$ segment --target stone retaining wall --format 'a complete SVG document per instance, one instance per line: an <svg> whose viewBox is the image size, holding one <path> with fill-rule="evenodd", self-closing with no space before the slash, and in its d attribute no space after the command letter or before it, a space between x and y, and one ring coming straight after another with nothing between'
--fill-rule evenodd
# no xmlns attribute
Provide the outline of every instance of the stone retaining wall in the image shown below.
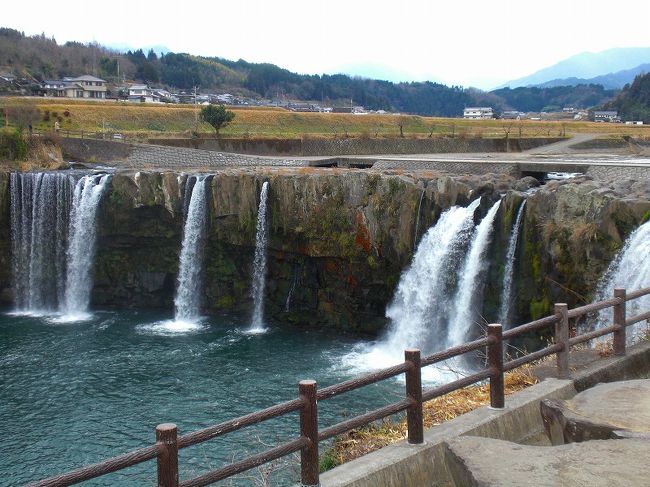
<svg viewBox="0 0 650 487"><path fill-rule="evenodd" d="M355 155L393 154L457 153L480 152L519 152L563 140L559 138L512 138L508 142L504 139L454 138L425 138L421 139L401 138L315 138L293 139L259 139L224 138L220 139L150 139L151 144L216 151L233 152L242 154L276 156L280 155L295 156L332 156Z"/></svg>

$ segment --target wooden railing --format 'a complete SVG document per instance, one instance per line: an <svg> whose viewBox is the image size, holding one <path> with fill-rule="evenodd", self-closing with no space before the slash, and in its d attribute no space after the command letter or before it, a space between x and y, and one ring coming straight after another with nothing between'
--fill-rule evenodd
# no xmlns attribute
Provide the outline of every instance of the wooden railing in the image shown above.
<svg viewBox="0 0 650 487"><path fill-rule="evenodd" d="M38 137L43 136L49 136L54 135L59 137L89 139L108 140L121 141L126 139L126 135L115 131L92 131L60 129L61 130L47 130L33 129L29 135Z"/></svg>
<svg viewBox="0 0 650 487"><path fill-rule="evenodd" d="M299 383L298 398L178 437L175 424L161 424L156 427L156 442L151 445L96 464L30 484L30 486L65 486L94 478L156 458L157 462L158 483L159 487L195 487L208 485L296 452L301 452L301 480L303 485L314 486L319 484L318 442L406 410L409 444L423 443L423 403L453 391L489 379L491 408L499 409L505 406L504 372L555 354L557 358L557 373L560 378L569 378L569 353L572 346L612 333L614 354L620 356L626 354L626 327L645 320L650 320L650 311L631 317L626 317L626 302L650 294L650 287L627 294L625 289L614 289L614 298L569 310L567 304L556 304L553 315L504 331L499 323L488 325L486 337L423 357L417 349L406 350L404 363L318 390L314 380L304 380ZM186 481L179 482L178 450L296 411L300 413L300 436L288 442ZM328 427L319 431L317 422L319 402L405 373L406 392L403 400ZM469 376L429 389L422 389L421 378L422 368L471 352L487 348L487 367ZM554 325L554 344L512 360L504 361L504 341L533 331L544 329ZM569 320L609 307L613 308L613 323L609 326L569 338Z"/></svg>

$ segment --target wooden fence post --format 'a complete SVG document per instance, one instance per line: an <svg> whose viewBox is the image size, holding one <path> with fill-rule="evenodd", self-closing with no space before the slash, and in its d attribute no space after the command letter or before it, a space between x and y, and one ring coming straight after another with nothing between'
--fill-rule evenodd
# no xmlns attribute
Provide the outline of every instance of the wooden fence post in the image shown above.
<svg viewBox="0 0 650 487"><path fill-rule="evenodd" d="M564 303L557 303L554 309L556 315L559 315L555 327L555 343L562 345L562 349L556 353L557 361L557 370L558 378L562 379L566 379L570 377L569 368L569 328L568 305Z"/></svg>
<svg viewBox="0 0 650 487"><path fill-rule="evenodd" d="M503 369L503 351L502 328L502 324L489 324L487 329L488 347L487 345L488 365L490 372L490 406L494 409L503 409L505 405L504 374Z"/></svg>
<svg viewBox="0 0 650 487"><path fill-rule="evenodd" d="M310 440L308 445L301 450L301 482L303 486L319 486L318 418L317 411L316 388L316 381L312 380L304 380L299 382L299 395L305 403L300 411L300 424L301 436L308 438Z"/></svg>
<svg viewBox="0 0 650 487"><path fill-rule="evenodd" d="M616 356L624 356L626 353L626 289L622 288L614 288L614 297L622 300L621 304L615 305L613 309L613 319L614 323L617 327L617 330L613 334L613 351Z"/></svg>
<svg viewBox="0 0 650 487"><path fill-rule="evenodd" d="M408 399L412 400L412 406L408 407L407 414L408 444L423 444L423 412L422 393L421 370L421 354L419 349L407 349L405 352L405 361L412 363L414 367L406 372L406 394Z"/></svg>
<svg viewBox="0 0 650 487"><path fill-rule="evenodd" d="M178 467L178 455L177 432L177 425L170 423L161 424L156 427L156 442L163 445L164 449L158 454L157 461L158 487L178 487L179 480Z"/></svg>

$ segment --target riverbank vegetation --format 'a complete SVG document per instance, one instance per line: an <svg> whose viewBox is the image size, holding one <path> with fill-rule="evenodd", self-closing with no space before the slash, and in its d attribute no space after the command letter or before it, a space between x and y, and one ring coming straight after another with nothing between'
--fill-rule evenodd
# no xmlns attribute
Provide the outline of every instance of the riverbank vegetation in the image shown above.
<svg viewBox="0 0 650 487"><path fill-rule="evenodd" d="M439 118L410 115L379 114L299 113L279 108L259 107L227 107L236 114L233 121L219 132L224 137L300 138L309 137L343 138L350 137L376 138L383 137L400 137L400 127L403 136L411 138L442 137L482 137L486 138L523 137L554 137L575 133L597 133L627 136L650 136L650 130L647 126L569 121L493 120L468 120L456 118ZM214 137L214 128L200 119L200 107L188 105L135 104L123 102L97 102L62 99L27 97L9 97L0 99L0 108L19 106L34 106L41 112L41 118L33 124L35 130L52 131L57 121L62 131L83 131L93 133L118 133L142 138L161 137Z"/></svg>
<svg viewBox="0 0 650 487"><path fill-rule="evenodd" d="M397 422L389 420L357 429L336 437L331 448L327 450L321 455L320 464L321 472L330 469L388 445L405 439L407 435L407 425L405 419ZM424 428L430 428L490 403L489 384L484 384L457 390L424 403ZM532 374L530 367L523 367L505 375L505 389L506 395L517 392L537 383L538 379Z"/></svg>

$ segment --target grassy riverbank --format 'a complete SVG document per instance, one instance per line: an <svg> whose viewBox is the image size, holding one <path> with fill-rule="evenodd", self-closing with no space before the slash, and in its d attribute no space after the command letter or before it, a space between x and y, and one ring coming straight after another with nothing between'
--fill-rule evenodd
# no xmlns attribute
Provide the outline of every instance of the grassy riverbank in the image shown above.
<svg viewBox="0 0 650 487"><path fill-rule="evenodd" d="M263 137L286 138L309 137L400 137L400 124L405 137L453 136L458 137L544 137L583 132L635 136L650 135L650 129L645 126L566 121L471 120L387 114L368 114L298 113L279 108L265 107L230 107L236 114L234 121L220 132L224 137ZM0 107L20 105L32 105L39 109L43 118L33 126L37 130L51 130L58 119L61 130L96 132L115 132L142 137L169 136L211 136L214 132L210 126L198 121L199 108L189 105L137 104L111 101L97 102L62 99L29 97L0 99Z"/></svg>

